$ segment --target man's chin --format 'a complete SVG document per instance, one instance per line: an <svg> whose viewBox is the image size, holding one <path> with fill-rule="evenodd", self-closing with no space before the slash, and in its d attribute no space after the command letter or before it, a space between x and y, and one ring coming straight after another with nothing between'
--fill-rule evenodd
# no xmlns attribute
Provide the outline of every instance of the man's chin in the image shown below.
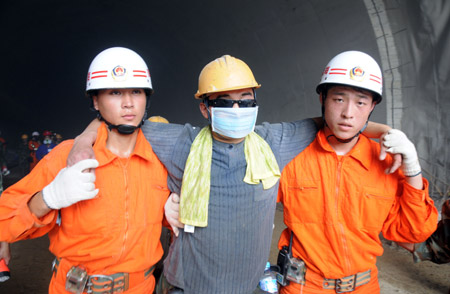
<svg viewBox="0 0 450 294"><path fill-rule="evenodd" d="M338 132L334 133L334 135L335 137L340 139L341 140L348 140L353 138L359 133L357 132L351 132L353 133L345 132Z"/></svg>

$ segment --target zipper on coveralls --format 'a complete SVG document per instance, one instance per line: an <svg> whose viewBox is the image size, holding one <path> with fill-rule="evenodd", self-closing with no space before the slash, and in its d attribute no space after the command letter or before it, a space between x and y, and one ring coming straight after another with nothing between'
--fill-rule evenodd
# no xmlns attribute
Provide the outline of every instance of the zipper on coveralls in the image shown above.
<svg viewBox="0 0 450 294"><path fill-rule="evenodd" d="M339 209L339 202L340 182L341 178L342 164L344 159L343 155L342 157L338 157L337 173L336 177L335 198L335 205L336 221L338 222L339 228L341 235L341 241L344 253L343 254L344 259L345 263L346 271L349 272L351 267L350 260L348 254L348 249L347 240L345 234L344 226L340 220Z"/></svg>
<svg viewBox="0 0 450 294"><path fill-rule="evenodd" d="M123 242L121 250L119 257L119 261L121 259L123 254L125 250L127 238L128 237L129 219L129 188L128 173L127 169L129 162L130 157L129 159L128 157L125 166L119 158L119 161L122 168L125 184L125 214L124 212L125 218L125 232L123 238Z"/></svg>

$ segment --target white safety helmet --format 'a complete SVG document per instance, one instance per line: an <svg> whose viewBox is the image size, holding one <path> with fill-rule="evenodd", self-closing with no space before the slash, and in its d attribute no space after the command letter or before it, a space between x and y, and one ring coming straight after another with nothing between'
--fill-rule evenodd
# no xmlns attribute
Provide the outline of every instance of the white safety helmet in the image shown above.
<svg viewBox="0 0 450 294"><path fill-rule="evenodd" d="M376 61L372 57L365 53L357 51L346 51L335 56L327 65L322 74L321 80L316 89L317 93L321 93L326 85L331 84L336 84L352 86L371 91L374 93L374 100L376 103L380 103L382 99L382 73L380 68Z"/></svg>
<svg viewBox="0 0 450 294"><path fill-rule="evenodd" d="M113 47L103 51L96 56L90 65L87 77L86 90L87 93L94 90L106 89L129 88L140 88L145 90L148 94L152 94L153 91L150 74L149 70L144 60L135 52L129 49L120 47Z"/></svg>
<svg viewBox="0 0 450 294"><path fill-rule="evenodd" d="M35 131L33 133L32 131L32 136L39 136L40 135L39 132Z"/></svg>

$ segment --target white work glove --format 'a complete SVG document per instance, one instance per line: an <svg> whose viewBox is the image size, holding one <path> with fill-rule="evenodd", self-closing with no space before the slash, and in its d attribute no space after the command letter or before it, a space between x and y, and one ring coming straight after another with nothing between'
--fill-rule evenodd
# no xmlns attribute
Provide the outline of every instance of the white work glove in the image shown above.
<svg viewBox="0 0 450 294"><path fill-rule="evenodd" d="M66 207L83 200L93 199L98 194L98 189L95 189L95 172L83 172L84 170L98 167L99 164L97 160L93 159L87 159L81 161L70 167L67 167L61 170L53 181L43 189L43 199L49 208L54 209L58 209Z"/></svg>
<svg viewBox="0 0 450 294"><path fill-rule="evenodd" d="M383 145L388 148L386 151L392 154L401 154L403 158L402 170L405 175L409 177L418 175L421 171L417 153L414 145L407 137L402 131L396 129L392 129L388 131L388 133L383 139Z"/></svg>
<svg viewBox="0 0 450 294"><path fill-rule="evenodd" d="M180 199L179 195L175 193L171 193L164 207L165 211L165 215L166 219L172 228L173 231L176 237L179 233L179 228L184 228L184 224L179 221L179 215Z"/></svg>

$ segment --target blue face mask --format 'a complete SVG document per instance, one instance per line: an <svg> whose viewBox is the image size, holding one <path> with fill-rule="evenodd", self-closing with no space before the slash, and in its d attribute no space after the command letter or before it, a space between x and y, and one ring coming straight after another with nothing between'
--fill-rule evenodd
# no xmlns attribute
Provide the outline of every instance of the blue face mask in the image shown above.
<svg viewBox="0 0 450 294"><path fill-rule="evenodd" d="M254 107L242 108L233 108L213 107L211 111L212 130L217 133L224 136L237 139L246 137L250 133L254 130L255 125L258 111L258 106Z"/></svg>

